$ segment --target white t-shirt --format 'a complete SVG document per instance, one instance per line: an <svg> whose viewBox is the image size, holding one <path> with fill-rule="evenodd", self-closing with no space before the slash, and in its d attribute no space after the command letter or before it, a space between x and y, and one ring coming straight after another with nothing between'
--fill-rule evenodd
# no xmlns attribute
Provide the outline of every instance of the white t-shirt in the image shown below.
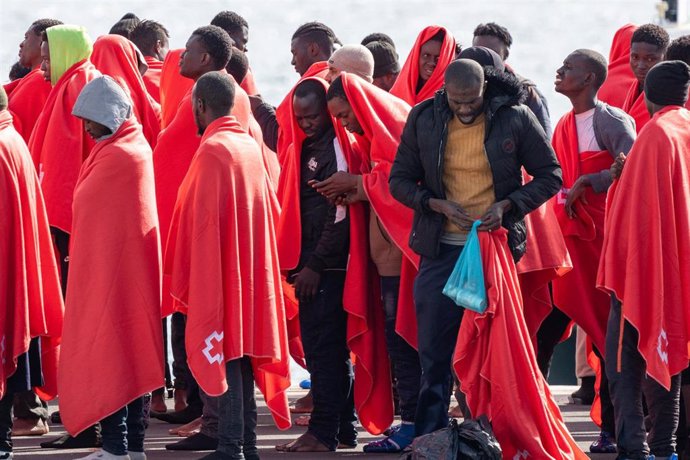
<svg viewBox="0 0 690 460"><path fill-rule="evenodd" d="M597 141L596 138L593 127L593 120L595 108L579 114L575 114L575 118L578 137L578 149L579 153L591 151L598 151L602 150Z"/></svg>

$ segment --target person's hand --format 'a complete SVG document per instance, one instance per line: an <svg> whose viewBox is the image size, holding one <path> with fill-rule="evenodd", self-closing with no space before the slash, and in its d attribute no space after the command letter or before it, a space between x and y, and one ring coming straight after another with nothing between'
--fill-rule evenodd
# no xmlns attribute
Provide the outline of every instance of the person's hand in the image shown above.
<svg viewBox="0 0 690 460"><path fill-rule="evenodd" d="M619 178L622 172L626 159L625 153L619 153L615 160L610 169L611 175L614 180Z"/></svg>
<svg viewBox="0 0 690 460"><path fill-rule="evenodd" d="M294 281L295 294L300 302L309 302L316 296L320 282L320 274L305 266L300 272L295 275L295 283Z"/></svg>
<svg viewBox="0 0 690 460"><path fill-rule="evenodd" d="M462 230L466 231L470 231L473 224L474 220L459 204L446 200L432 198L429 201L429 207L436 212L445 215L448 220Z"/></svg>
<svg viewBox="0 0 690 460"><path fill-rule="evenodd" d="M324 181L310 181L308 184L330 200L334 201L342 195L346 195L356 191L358 182L357 177L344 171L338 171Z"/></svg>
<svg viewBox="0 0 690 460"><path fill-rule="evenodd" d="M334 201L335 206L347 206L361 200L356 193L348 193L350 194L340 195Z"/></svg>
<svg viewBox="0 0 690 460"><path fill-rule="evenodd" d="M583 204L588 204L585 194L586 188L592 186L588 176L581 176L576 181L568 192L566 199L565 206L566 213L571 219L575 217L575 212L574 205L577 200L581 200Z"/></svg>
<svg viewBox="0 0 690 460"><path fill-rule="evenodd" d="M509 200L504 200L493 204L481 218L481 223L476 230L481 231L492 231L501 228L504 213L508 211L512 208L512 202Z"/></svg>
<svg viewBox="0 0 690 460"><path fill-rule="evenodd" d="M261 96L259 95L248 95L249 100L250 104L250 107L253 113L263 102L264 102Z"/></svg>

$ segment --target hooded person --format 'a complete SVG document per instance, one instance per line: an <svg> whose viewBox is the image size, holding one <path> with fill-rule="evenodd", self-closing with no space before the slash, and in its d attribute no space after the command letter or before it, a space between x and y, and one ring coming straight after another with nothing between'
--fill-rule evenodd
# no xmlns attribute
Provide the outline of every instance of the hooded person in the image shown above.
<svg viewBox="0 0 690 460"><path fill-rule="evenodd" d="M626 98L627 92L631 85L636 79L630 64L631 37L637 28L635 24L626 24L615 32L609 54L607 78L598 93L599 100L615 107L622 108Z"/></svg>
<svg viewBox="0 0 690 460"><path fill-rule="evenodd" d="M374 57L373 84L385 91L389 91L392 87L397 79L400 72L399 57L397 52L392 44L382 41L372 41L365 44Z"/></svg>
<svg viewBox="0 0 690 460"><path fill-rule="evenodd" d="M630 83L622 109L635 120L636 129L638 134L650 118L650 114L647 109L644 96L644 84L646 75L654 65L662 61L670 40L668 33L663 27L655 24L645 24L636 29L633 33L631 39L630 57L629 64L636 79Z"/></svg>
<svg viewBox="0 0 690 460"><path fill-rule="evenodd" d="M83 122L85 131L97 141L80 172L74 195L74 212L64 329L58 378L61 420L67 430L73 436L101 420L104 449L83 458L90 459L144 458L144 395L160 386L163 376L162 332L160 318L161 254L151 152L140 125L132 115L133 111L129 98L116 81L106 75L95 79L85 86L76 101L71 113ZM89 395L89 403L84 405L84 395Z"/></svg>
<svg viewBox="0 0 690 460"><path fill-rule="evenodd" d="M9 84L5 86L9 100L8 110L12 113L14 126L28 145L30 136L52 88L50 83L45 79L41 70L41 45L43 32L49 27L62 24L60 21L52 19L40 19L32 23L24 35L24 39L19 46L19 63L30 70L28 74L18 80L16 85L14 85L11 92L8 90Z"/></svg>
<svg viewBox="0 0 690 460"><path fill-rule="evenodd" d="M256 403L254 399L254 381L262 392L276 424L281 430L290 427L290 418L286 391L289 386L289 360L286 325L274 224L278 218L275 196L265 176L260 148L231 114L236 84L225 72L208 72L198 78L193 91L194 115L202 140L181 186L175 207L166 252L165 270L171 277L171 292L177 308L187 315L186 349L190 368L205 394L218 397L219 420L217 452L203 458L258 458L256 443Z"/></svg>
<svg viewBox="0 0 690 460"><path fill-rule="evenodd" d="M328 60L328 72L325 77L325 80L330 83L342 72L347 72L358 76L369 83L373 83L374 60L373 56L369 49L362 45L354 44L356 45L345 45L335 50Z"/></svg>
<svg viewBox="0 0 690 460"><path fill-rule="evenodd" d="M160 106L147 91L142 75L148 69L148 65L138 48L129 40L119 35L105 35L98 38L94 44L91 61L100 72L115 79L123 88L130 98L133 104L133 111L136 118L142 126L144 134L151 148L155 148L160 128L161 113Z"/></svg>
<svg viewBox="0 0 690 460"><path fill-rule="evenodd" d="M52 399L57 393L56 377L59 345L62 329L64 309L48 221L37 176L26 144L13 127L12 116L7 109L8 102L4 89L0 88L0 208L3 218L0 222L0 232L3 236L0 251L4 256L0 260L0 294L6 301L0 319L0 334L3 338L2 366L0 370L0 458L11 458L13 421L11 412L15 394L29 391L34 387L42 387L39 392L44 399Z"/></svg>
<svg viewBox="0 0 690 460"><path fill-rule="evenodd" d="M411 292L418 259L409 248L407 241L412 222L412 213L392 198L387 184L390 170L409 108L407 103L352 74L343 73L328 87L328 110L354 137L349 172L340 171L312 185L328 198L342 204L369 205L368 221L351 214L351 231L350 262L345 283L344 306L349 315L348 342L359 364L355 368L355 403L362 425L373 434L380 434L391 422L390 367L385 349L391 356L399 390L403 426L398 434L365 447L366 451L395 452L407 447L412 440L420 373L414 333L415 323ZM345 144L348 140L340 137L340 142Z"/></svg>
<svg viewBox="0 0 690 460"><path fill-rule="evenodd" d="M456 41L448 30L439 26L428 26L420 32L413 47L404 64L390 92L405 101L411 106L433 97L435 92L443 86L443 77L446 67L455 59Z"/></svg>
<svg viewBox="0 0 690 460"><path fill-rule="evenodd" d="M606 78L607 68L605 57L594 51L580 48L567 56L556 73L555 90L569 98L573 109L559 120L554 133L552 143L563 172L563 185L553 205L574 267L570 272L553 281L553 297L555 305L585 331L591 343L601 370L604 365L606 328L610 302L607 296L596 288L596 268L590 263L600 258L604 236L604 222L607 192L612 181L610 169L616 157L629 152L636 138L634 120L624 112L597 100L597 91ZM601 430L599 437L589 449L595 453L615 453L614 435L615 427L613 408L610 401L606 376L602 375L600 391L602 401ZM560 339L563 331L554 331L554 342ZM576 300L572 292L579 292Z"/></svg>
<svg viewBox="0 0 690 460"><path fill-rule="evenodd" d="M162 71L164 61L169 49L169 33L163 25L155 21L149 20L142 20L135 28L130 35L130 39L143 54L148 67L142 77L147 90L156 102L161 103L160 94L160 82Z"/></svg>
<svg viewBox="0 0 690 460"><path fill-rule="evenodd" d="M612 296L612 302L606 337L606 370L616 413L616 438L619 454L628 458L649 458L650 453L658 459L678 458L675 453L676 430L678 426L681 372L688 367L689 358L687 345L690 340L690 323L686 306L690 295L690 277L682 265L690 256L690 247L686 236L690 229L690 112L682 107L687 103L690 83L690 67L682 61L668 61L657 64L645 75L644 92L651 119L641 130L626 160L620 179L609 193L610 201L607 211L603 247L596 284ZM652 424L648 435L645 429L642 398L643 394Z"/></svg>

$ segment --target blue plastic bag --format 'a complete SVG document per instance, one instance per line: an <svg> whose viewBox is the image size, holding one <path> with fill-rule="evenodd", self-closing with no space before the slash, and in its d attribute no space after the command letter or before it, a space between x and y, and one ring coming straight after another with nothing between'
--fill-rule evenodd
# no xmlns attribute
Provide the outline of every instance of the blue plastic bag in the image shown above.
<svg viewBox="0 0 690 460"><path fill-rule="evenodd" d="M472 310L479 313L484 313L487 307L487 300L481 254L481 250L477 233L477 227L481 224L480 220L475 221L467 238L466 243L456 263L453 271L450 275L442 292L459 306Z"/></svg>

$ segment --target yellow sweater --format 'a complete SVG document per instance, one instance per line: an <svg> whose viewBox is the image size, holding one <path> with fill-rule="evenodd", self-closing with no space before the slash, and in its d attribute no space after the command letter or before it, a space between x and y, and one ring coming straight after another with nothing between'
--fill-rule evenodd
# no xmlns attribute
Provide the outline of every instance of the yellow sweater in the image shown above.
<svg viewBox="0 0 690 460"><path fill-rule="evenodd" d="M492 171L484 148L485 126L485 118L483 114L470 125L462 124L455 116L448 125L448 133L443 166L443 182L447 200L460 204L471 217L478 218L482 216L495 201ZM445 233L466 233L452 223L446 222Z"/></svg>

